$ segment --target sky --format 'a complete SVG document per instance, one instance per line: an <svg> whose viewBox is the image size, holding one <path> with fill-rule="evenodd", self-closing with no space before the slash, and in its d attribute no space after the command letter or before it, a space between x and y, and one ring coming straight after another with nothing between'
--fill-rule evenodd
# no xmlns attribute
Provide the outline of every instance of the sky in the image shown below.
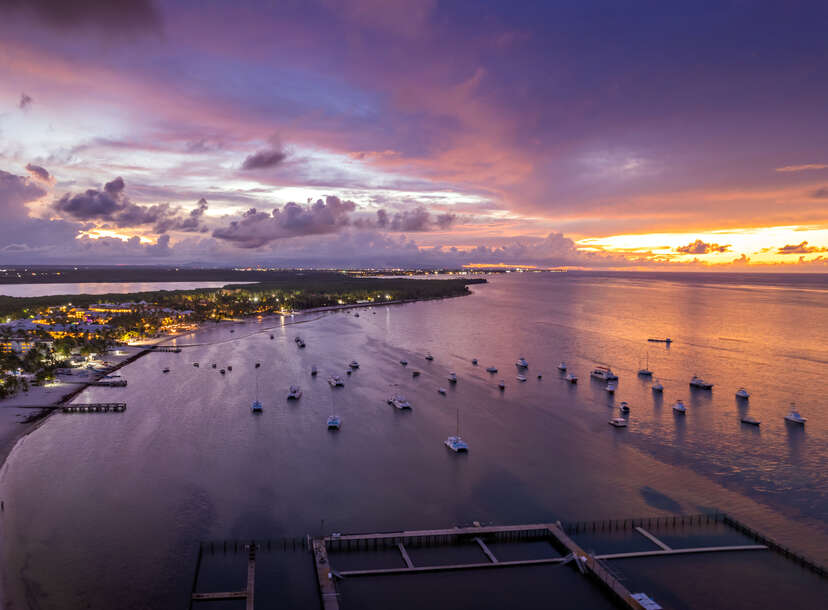
<svg viewBox="0 0 828 610"><path fill-rule="evenodd" d="M166 1L162 0L0 0L0 264L173 264L359 267L494 265L649 270L828 271L828 3L820 1L558 2L399 0Z"/></svg>

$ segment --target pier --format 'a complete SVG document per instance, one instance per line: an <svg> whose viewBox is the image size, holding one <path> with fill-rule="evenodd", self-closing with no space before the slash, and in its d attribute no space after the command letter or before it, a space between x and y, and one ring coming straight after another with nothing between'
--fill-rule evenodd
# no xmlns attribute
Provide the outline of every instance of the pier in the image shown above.
<svg viewBox="0 0 828 610"><path fill-rule="evenodd" d="M247 573L247 580L245 589L233 591L217 592L196 592L198 570L196 573L196 579L194 580L189 607L192 608L194 602L205 601L234 600L245 600L245 606L246 610L254 610L255 575L256 553L257 545L254 541L247 545L248 554ZM200 566L203 549L200 548L198 562Z"/></svg>
<svg viewBox="0 0 828 610"><path fill-rule="evenodd" d="M123 402L102 402L98 403L72 403L44 405L21 405L14 408L37 409L59 411L67 413L71 413L114 412L122 412L126 410L127 405Z"/></svg>
<svg viewBox="0 0 828 610"><path fill-rule="evenodd" d="M181 347L171 346L153 346L148 348L147 347L147 351L156 352L179 353L181 353L182 349Z"/></svg>

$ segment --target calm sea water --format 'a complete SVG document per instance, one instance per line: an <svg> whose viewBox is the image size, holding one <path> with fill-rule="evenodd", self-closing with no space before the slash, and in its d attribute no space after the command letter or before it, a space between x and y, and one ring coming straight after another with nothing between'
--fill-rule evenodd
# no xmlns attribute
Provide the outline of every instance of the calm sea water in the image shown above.
<svg viewBox="0 0 828 610"><path fill-rule="evenodd" d="M566 274L497 276L465 298L345 312L315 314L206 328L177 341L186 347L181 354L150 354L122 370L129 387L88 389L78 401L126 400L125 414L55 415L17 446L0 473L0 495L5 501L0 542L7 593L15 608L182 607L187 603L199 539L300 536L323 531L375 531L448 526L472 522L520 523L631 517L722 509L825 562L828 558L828 416L824 388L828 349L828 279ZM296 566L275 568L258 582L279 582L284 607L310 607L317 602L308 557L300 555ZM614 400L588 374L595 363L609 364L621 376ZM454 432L459 408L462 434L472 448L468 455L453 455L441 443ZM622 399L631 404L630 427L619 431L606 424ZM398 599L384 580L384 593L347 583L354 599ZM665 387L663 398L654 398L648 381L635 374L646 360ZM325 382L328 373L343 375L352 358L362 365L338 390ZM384 402L394 392L403 392L415 406L411 412L398 412ZM782 421L792 400L809 420L803 429ZM716 384L712 392L691 392L687 381L695 373ZM566 385L555 367L563 359L580 378L578 385ZM521 355L530 362L526 383L517 382L514 361ZM344 418L339 433L327 432L324 420L334 411ZM290 383L300 383L305 393L298 402L284 400ZM248 409L258 389L265 413L254 417ZM687 416L677 417L669 406L680 397L687 403ZM763 421L759 430L739 424L745 413ZM672 336L672 347L646 342L650 336ZM742 405L733 394L742 385L753 395ZM291 570L299 570L309 585L292 586ZM299 333L308 344L300 351L292 339ZM432 590L453 586L435 576ZM209 366L234 366L225 377ZM458 374L456 386L446 380L450 370ZM510 580L502 586L523 587L522 580Z"/></svg>
<svg viewBox="0 0 828 610"><path fill-rule="evenodd" d="M101 294L112 293L119 294L167 290L181 290L203 288L220 288L229 282L204 281L202 282L150 282L64 283L16 284L0 284L0 295L19 297L31 297L70 294ZM242 284L247 282L232 282Z"/></svg>

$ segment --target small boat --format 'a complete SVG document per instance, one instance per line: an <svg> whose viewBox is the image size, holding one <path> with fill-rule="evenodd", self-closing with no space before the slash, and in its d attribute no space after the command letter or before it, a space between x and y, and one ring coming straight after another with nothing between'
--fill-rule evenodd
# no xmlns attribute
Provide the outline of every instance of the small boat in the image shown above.
<svg viewBox="0 0 828 610"><path fill-rule="evenodd" d="M789 414L784 417L785 420L795 424L804 425L807 420L807 418L802 417L795 408L795 404L791 402L791 410Z"/></svg>
<svg viewBox="0 0 828 610"><path fill-rule="evenodd" d="M705 381L701 378L694 375L689 383L690 386L694 388L706 390L712 390L713 384Z"/></svg>
<svg viewBox="0 0 828 610"><path fill-rule="evenodd" d="M506 386L505 383L505 381L501 380L498 384L499 389L504 390Z"/></svg>
<svg viewBox="0 0 828 610"><path fill-rule="evenodd" d="M498 372L498 370L497 368L493 366L490 366L486 368L486 371L493 374Z"/></svg>
<svg viewBox="0 0 828 610"><path fill-rule="evenodd" d="M750 393L744 388L740 388L735 394L736 397L742 399L746 400L750 398Z"/></svg>
<svg viewBox="0 0 828 610"><path fill-rule="evenodd" d="M269 336L272 341L274 339L274 335L272 334L269 335Z"/></svg>
<svg viewBox="0 0 828 610"><path fill-rule="evenodd" d="M400 363L403 366L407 366L408 362L407 360L401 358Z"/></svg>
<svg viewBox="0 0 828 610"><path fill-rule="evenodd" d="M523 375L517 375L516 378L519 382L523 382L527 381L527 378Z"/></svg>
<svg viewBox="0 0 828 610"><path fill-rule="evenodd" d="M388 404L393 406L398 409L411 409L412 406L408 400L404 396L396 394L387 400Z"/></svg>
<svg viewBox="0 0 828 610"><path fill-rule="evenodd" d="M261 413L263 410L262 404L259 400L255 400L252 404L251 407L251 411L254 413Z"/></svg>
<svg viewBox="0 0 828 610"><path fill-rule="evenodd" d="M526 358L520 357L515 363L518 368L528 368L529 364L525 359Z"/></svg>
<svg viewBox="0 0 828 610"><path fill-rule="evenodd" d="M456 453L463 452L467 452L469 448L467 444L460 436L460 421L459 404L457 408L456 432L454 436L449 436L444 443L447 447Z"/></svg>
<svg viewBox="0 0 828 610"><path fill-rule="evenodd" d="M565 361L561 361L558 366L558 370L563 372L567 370L567 365Z"/></svg>
<svg viewBox="0 0 828 610"><path fill-rule="evenodd" d="M232 365L229 365L225 368L227 368L227 371L232 371Z"/></svg>
<svg viewBox="0 0 828 610"><path fill-rule="evenodd" d="M359 364L356 360L352 360L349 365L349 367L353 369L357 369L361 366Z"/></svg>
<svg viewBox="0 0 828 610"><path fill-rule="evenodd" d="M223 368L219 370L220 374L225 375L226 372L224 368Z"/></svg>
<svg viewBox="0 0 828 610"><path fill-rule="evenodd" d="M199 366L200 366L198 362L194 362L192 367L199 368Z"/></svg>
<svg viewBox="0 0 828 610"><path fill-rule="evenodd" d="M358 318L359 316L360 318L360 314L358 312L354 314L354 317Z"/></svg>
<svg viewBox="0 0 828 610"><path fill-rule="evenodd" d="M608 382L605 388L605 389L608 393L613 394L617 388L617 384L615 382L609 381L611 382Z"/></svg>
<svg viewBox="0 0 828 610"><path fill-rule="evenodd" d="M664 391L664 387L658 379L656 379L656 381L653 385L653 391L657 394L659 394Z"/></svg>
<svg viewBox="0 0 828 610"><path fill-rule="evenodd" d="M617 375L613 373L609 367L602 366L598 366L590 372L590 376L593 378L606 381L614 381L618 379Z"/></svg>
<svg viewBox="0 0 828 610"><path fill-rule="evenodd" d="M455 383L457 382L457 378L456 373L452 372L450 372L448 376L448 381L452 382L450 383Z"/></svg>
<svg viewBox="0 0 828 610"><path fill-rule="evenodd" d="M668 344L672 343L672 339L668 337L664 338L648 338L648 342L664 343Z"/></svg>
<svg viewBox="0 0 828 610"><path fill-rule="evenodd" d="M540 379L538 380L542 379L542 374L538 374L537 377L537 379Z"/></svg>
<svg viewBox="0 0 828 610"><path fill-rule="evenodd" d="M576 384L578 380L577 376L571 373L567 373L566 377L565 375L565 380L569 382L569 383Z"/></svg>
<svg viewBox="0 0 828 610"><path fill-rule="evenodd" d="M216 363L212 363L212 365L211 365L213 369L217 368L217 367Z"/></svg>
<svg viewBox="0 0 828 610"><path fill-rule="evenodd" d="M350 368L345 371L346 375L350 376L352 373L352 368L351 370Z"/></svg>
<svg viewBox="0 0 828 610"><path fill-rule="evenodd" d="M260 368L261 364L260 362L256 362L255 364L255 368Z"/></svg>
<svg viewBox="0 0 828 610"><path fill-rule="evenodd" d="M477 358L473 358L471 362L472 362L473 365L478 365L478 360Z"/></svg>
<svg viewBox="0 0 828 610"><path fill-rule="evenodd" d="M235 331L236 330L232 329L231 328L230 333L234 333Z"/></svg>
<svg viewBox="0 0 828 610"><path fill-rule="evenodd" d="M412 377L416 377L420 376L421 372L417 370L413 370L415 371L412 371Z"/></svg>
<svg viewBox="0 0 828 610"><path fill-rule="evenodd" d="M629 405L627 401L621 401L619 408L620 412L625 413L629 413L630 409Z"/></svg>
<svg viewBox="0 0 828 610"><path fill-rule="evenodd" d="M344 381L340 376L336 375L331 375L333 376L328 377L327 381L331 387L340 387L344 386Z"/></svg>
<svg viewBox="0 0 828 610"><path fill-rule="evenodd" d="M433 361L434 358L432 354L430 352L425 355L425 359L429 361Z"/></svg>
<svg viewBox="0 0 828 610"><path fill-rule="evenodd" d="M621 428L625 428L628 424L626 420L620 417L616 417L609 420L609 424L615 427Z"/></svg>
<svg viewBox="0 0 828 610"><path fill-rule="evenodd" d="M748 416L745 416L740 419L741 423L749 425L758 426L760 425L760 421L752 417Z"/></svg>
<svg viewBox="0 0 828 610"><path fill-rule="evenodd" d="M647 377L651 377L654 373L650 370L645 366L645 367L638 370L638 375L640 376Z"/></svg>
<svg viewBox="0 0 828 610"><path fill-rule="evenodd" d="M317 367L313 365L310 372L311 376L316 376L318 372Z"/></svg>
<svg viewBox="0 0 828 610"><path fill-rule="evenodd" d="M297 344L303 340L301 338L298 334L294 339L295 343L297 343Z"/></svg>
<svg viewBox="0 0 828 610"><path fill-rule="evenodd" d="M291 385L289 388L289 392L286 398L290 400L295 400L299 399L302 395L302 391L300 387L296 385Z"/></svg>
<svg viewBox="0 0 828 610"><path fill-rule="evenodd" d="M678 399L674 405L673 403L672 409L676 412L683 415L686 413L686 408L682 400Z"/></svg>
<svg viewBox="0 0 828 610"><path fill-rule="evenodd" d="M166 366L163 370L162 368L162 373L169 373L170 371L171 370L167 367Z"/></svg>
<svg viewBox="0 0 828 610"><path fill-rule="evenodd" d="M446 389L441 387L440 389L439 387L437 391L442 395L446 395L447 394L447 390Z"/></svg>
<svg viewBox="0 0 828 610"><path fill-rule="evenodd" d="M301 340L298 343L298 347L301 348L305 348L306 346L305 342Z"/></svg>
<svg viewBox="0 0 828 610"><path fill-rule="evenodd" d="M327 428L330 430L339 430L341 425L341 418L336 415L330 415L327 419Z"/></svg>

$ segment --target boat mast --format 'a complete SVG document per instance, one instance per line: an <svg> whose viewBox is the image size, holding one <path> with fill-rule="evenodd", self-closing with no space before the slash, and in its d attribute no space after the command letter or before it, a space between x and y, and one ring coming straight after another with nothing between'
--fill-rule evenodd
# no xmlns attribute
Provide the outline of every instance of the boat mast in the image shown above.
<svg viewBox="0 0 828 610"><path fill-rule="evenodd" d="M460 412L459 403L458 405L456 415L456 436L458 437L460 436L459 432L460 426Z"/></svg>

